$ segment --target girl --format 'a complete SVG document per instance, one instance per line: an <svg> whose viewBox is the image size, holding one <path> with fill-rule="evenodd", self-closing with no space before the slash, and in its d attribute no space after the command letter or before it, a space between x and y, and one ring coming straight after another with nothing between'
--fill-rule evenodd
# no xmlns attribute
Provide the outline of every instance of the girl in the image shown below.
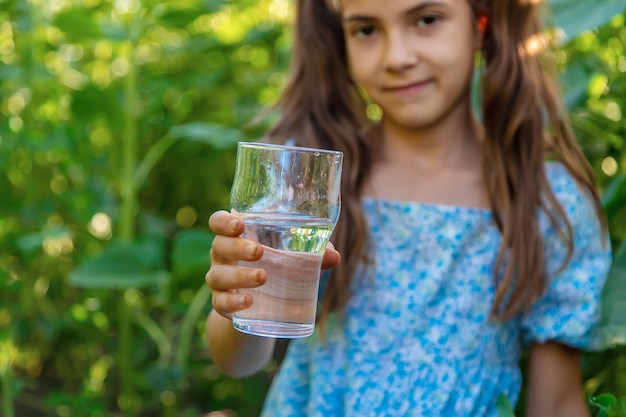
<svg viewBox="0 0 626 417"><path fill-rule="evenodd" d="M594 348L600 296L611 259L605 226L591 171L575 141L552 82L544 70L538 48L541 30L538 0L298 0L292 77L280 101L282 117L268 135L268 141L283 142L294 137L299 145L344 151L343 205L341 219L324 258L324 268L335 267L323 285L317 330L311 338L293 340L264 406L264 416L497 416L497 401L516 403L521 385L520 352L529 346L528 412L530 416L588 416L582 388L579 349ZM230 376L241 377L258 371L272 356L275 340L240 333L232 329L231 313L251 306L252 298L245 290L265 283L266 271L236 267L238 260L259 260L264 248L240 237L244 222L223 210L210 217L209 225L215 233L207 282L213 293L213 309L207 320L207 339L214 363ZM473 114L471 89L477 51L487 64L481 79L482 123ZM376 124L366 118L367 101L377 104L383 115Z"/></svg>

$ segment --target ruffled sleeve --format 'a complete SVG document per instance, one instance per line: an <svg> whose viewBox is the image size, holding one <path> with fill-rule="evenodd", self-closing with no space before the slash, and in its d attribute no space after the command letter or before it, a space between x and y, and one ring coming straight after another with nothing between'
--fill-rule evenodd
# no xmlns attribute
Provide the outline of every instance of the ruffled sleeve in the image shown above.
<svg viewBox="0 0 626 417"><path fill-rule="evenodd" d="M544 212L539 220L544 234L546 270L548 281L545 293L522 318L522 337L525 345L535 342L540 343L554 341L582 350L601 350L603 342L600 329L601 303L602 292L611 263L611 252L608 237L603 234L592 200L588 194L582 190L563 165L556 163L549 163L546 167L548 179L572 226L574 239L574 251L568 263L563 267L567 252L567 248Z"/></svg>

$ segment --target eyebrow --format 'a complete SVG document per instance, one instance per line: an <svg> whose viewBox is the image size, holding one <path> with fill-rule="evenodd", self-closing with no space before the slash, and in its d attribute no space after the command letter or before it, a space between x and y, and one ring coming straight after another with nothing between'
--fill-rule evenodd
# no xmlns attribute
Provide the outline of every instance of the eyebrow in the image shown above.
<svg viewBox="0 0 626 417"><path fill-rule="evenodd" d="M445 6L445 3L434 1L429 1L417 5L403 12L403 15L409 16L430 7L441 6ZM342 22L347 23L357 21L373 21L377 18L371 16L365 15L360 15L356 14L354 15L349 15L344 18Z"/></svg>

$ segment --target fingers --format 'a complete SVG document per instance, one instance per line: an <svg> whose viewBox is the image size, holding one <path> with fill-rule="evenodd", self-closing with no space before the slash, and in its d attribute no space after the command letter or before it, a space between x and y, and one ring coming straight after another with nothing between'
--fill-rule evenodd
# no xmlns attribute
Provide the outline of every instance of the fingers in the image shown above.
<svg viewBox="0 0 626 417"><path fill-rule="evenodd" d="M241 218L226 211L221 210L212 214L209 219L209 227L215 234L234 237L240 235L244 229L244 223Z"/></svg>
<svg viewBox="0 0 626 417"><path fill-rule="evenodd" d="M225 211L218 211L209 218L209 225L212 231L216 234L210 251L211 267L205 278L206 282L212 293L212 304L215 311L228 319L232 319L233 313L251 307L254 298L249 294L237 292L239 290L258 287L266 282L266 272L262 269L241 267L237 265L238 260L252 262L259 260L263 254L262 246L255 242L239 237L243 233L244 227L243 221L239 217Z"/></svg>
<svg viewBox="0 0 626 417"><path fill-rule="evenodd" d="M216 312L231 320L233 313L249 308L253 302L253 297L249 294L236 291L259 287L267 281L267 273L264 269L240 267L236 264L240 261L254 262L259 260L263 255L263 247L256 242L240 237L244 229L244 224L241 218L226 211L219 211L210 216L209 225L212 231L216 234L210 251L211 267L205 278L207 285L211 290L213 307ZM338 265L341 260L341 255L330 242L325 251L322 262L322 269L329 269Z"/></svg>
<svg viewBox="0 0 626 417"><path fill-rule="evenodd" d="M227 319L231 320L234 313L250 307L253 302L253 298L250 294L240 293L219 292L219 293L212 293L212 306L215 311Z"/></svg>
<svg viewBox="0 0 626 417"><path fill-rule="evenodd" d="M236 312L250 307L253 302L253 298L250 294L234 292L236 290L250 288L254 288L264 284L267 278L266 272L262 269L237 267L232 265L213 265L206 275L205 280L212 293L212 303L214 310L228 319L232 319L232 314Z"/></svg>
<svg viewBox="0 0 626 417"><path fill-rule="evenodd" d="M218 265L212 267L207 273L205 278L207 284L212 291L229 291L237 289L254 288L263 285L267 278L265 270L254 268L247 268L228 265Z"/></svg>
<svg viewBox="0 0 626 417"><path fill-rule="evenodd" d="M209 225L211 229L216 235L213 242L211 252L211 264L227 263L232 264L237 261L256 261L261 258L263 251L261 245L255 242L245 239L239 237L244 229L244 224L241 218L232 214L222 210L214 213L209 220Z"/></svg>
<svg viewBox="0 0 626 417"><path fill-rule="evenodd" d="M331 269L338 265L341 260L341 256L339 252L335 250L334 246L330 241L327 246L323 257L322 264L322 269Z"/></svg>
<svg viewBox="0 0 626 417"><path fill-rule="evenodd" d="M261 245L255 242L242 238L236 238L218 235L213 239L213 241L210 253L211 259L211 264L227 263L231 264L237 261L246 261L251 262L259 260L263 254L263 249Z"/></svg>

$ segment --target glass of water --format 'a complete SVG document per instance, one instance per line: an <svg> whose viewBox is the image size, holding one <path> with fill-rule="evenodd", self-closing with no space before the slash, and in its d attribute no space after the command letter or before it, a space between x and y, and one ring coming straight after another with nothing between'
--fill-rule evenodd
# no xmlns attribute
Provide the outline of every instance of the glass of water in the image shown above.
<svg viewBox="0 0 626 417"><path fill-rule="evenodd" d="M260 287L244 290L252 295L254 302L250 308L236 313L233 317L233 326L242 332L262 336L285 338L309 337L314 331L321 263L324 251L339 217L340 209L340 190L343 154L337 151L241 141L238 145L235 174L231 192L231 211L243 218L245 226L243 237L263 244L263 257L257 262L239 262L240 266L262 268L267 272L267 282Z"/></svg>

